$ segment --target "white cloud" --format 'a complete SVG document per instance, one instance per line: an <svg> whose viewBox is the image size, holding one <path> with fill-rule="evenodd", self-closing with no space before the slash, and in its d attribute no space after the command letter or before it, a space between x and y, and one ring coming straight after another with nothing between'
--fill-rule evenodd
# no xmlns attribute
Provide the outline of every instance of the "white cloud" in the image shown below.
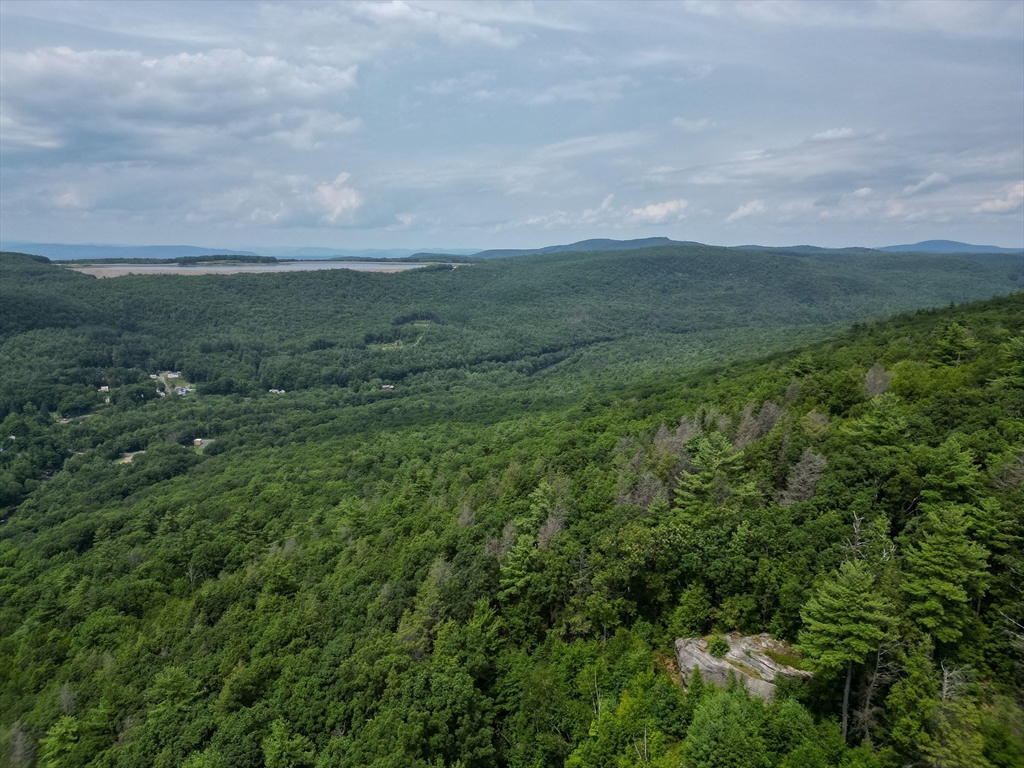
<svg viewBox="0 0 1024 768"><path fill-rule="evenodd" d="M340 173L333 182L318 185L316 191L317 199L325 210L323 221L327 223L334 224L351 216L362 204L362 198L356 190L345 186L345 182L351 177L349 173Z"/></svg>
<svg viewBox="0 0 1024 768"><path fill-rule="evenodd" d="M382 24L397 24L409 27L420 33L427 33L435 35L444 42L455 44L476 43L508 48L517 44L518 38L504 33L495 26L468 19L454 13L444 13L398 0L389 2L359 2L350 7L351 13Z"/></svg>
<svg viewBox="0 0 1024 768"><path fill-rule="evenodd" d="M638 223L662 223L670 219L677 220L682 218L688 205L688 201L684 199L677 199L658 203L650 204L641 208L631 209L629 216L630 221Z"/></svg>
<svg viewBox="0 0 1024 768"><path fill-rule="evenodd" d="M544 146L534 152L535 158L542 161L571 158L598 153L616 152L634 146L642 141L643 135L638 132L620 132L578 137Z"/></svg>
<svg viewBox="0 0 1024 768"><path fill-rule="evenodd" d="M1024 182L1019 182L1006 188L1003 197L987 200L972 208L973 213L992 213L1001 214L1012 213L1024 207Z"/></svg>
<svg viewBox="0 0 1024 768"><path fill-rule="evenodd" d="M714 126L714 122L707 118L695 119L689 119L677 117L672 120L672 125L686 132L695 133L703 131Z"/></svg>
<svg viewBox="0 0 1024 768"><path fill-rule="evenodd" d="M633 81L631 77L623 75L585 79L555 84L535 90L520 88L496 89L478 89L472 96L483 101L511 101L534 105L546 105L554 103L575 101L595 103L613 101L621 98L626 87Z"/></svg>
<svg viewBox="0 0 1024 768"><path fill-rule="evenodd" d="M235 48L153 57L136 51L116 50L79 51L64 47L5 53L0 56L1 105L8 123L4 132L4 144L51 148L74 145L83 153L101 136L104 155L132 155L145 148L174 152L186 150L205 141L231 136L244 138L273 137L299 147L313 147L321 136L354 130L359 124L321 106L324 102L355 87L356 66L340 69L323 65L297 64L272 56L254 56Z"/></svg>
<svg viewBox="0 0 1024 768"><path fill-rule="evenodd" d="M820 27L875 29L891 29L917 35L927 31L957 37L1019 38L1024 21L1024 4L1015 1L981 2L974 0L919 0L915 2L892 2L888 0L861 0L857 2L835 3L807 2L803 0L762 0L758 2L724 3L713 0L686 0L682 6L692 13L713 17L731 17L758 24L812 28Z"/></svg>
<svg viewBox="0 0 1024 768"><path fill-rule="evenodd" d="M902 193L906 196L910 196L925 192L931 191L949 185L950 181L949 177L941 173L934 172L916 184L905 186Z"/></svg>
<svg viewBox="0 0 1024 768"><path fill-rule="evenodd" d="M490 72L473 72L464 76L431 81L423 85L415 86L415 90L428 95L443 96L456 94L479 88L485 83L494 79L494 74Z"/></svg>
<svg viewBox="0 0 1024 768"><path fill-rule="evenodd" d="M580 218L580 222L586 224L598 223L607 219L609 212L612 212L611 204L614 199L614 194L608 194L597 208L584 210Z"/></svg>
<svg viewBox="0 0 1024 768"><path fill-rule="evenodd" d="M730 223L749 216L763 213L766 209L764 202L758 199L749 202L740 206L724 220Z"/></svg>
<svg viewBox="0 0 1024 768"><path fill-rule="evenodd" d="M864 198L870 196L873 192L872 188L868 187L863 187L856 190L852 193L854 197L860 198Z"/></svg>
<svg viewBox="0 0 1024 768"><path fill-rule="evenodd" d="M850 128L837 128L824 131L814 135L811 140L818 141L830 141L851 138L856 135L854 130Z"/></svg>

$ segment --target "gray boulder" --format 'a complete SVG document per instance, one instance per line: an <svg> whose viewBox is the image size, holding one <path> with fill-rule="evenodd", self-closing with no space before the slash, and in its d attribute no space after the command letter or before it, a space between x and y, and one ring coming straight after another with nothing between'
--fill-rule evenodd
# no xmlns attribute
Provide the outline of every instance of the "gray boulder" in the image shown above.
<svg viewBox="0 0 1024 768"><path fill-rule="evenodd" d="M708 649L708 641L704 638L680 638L675 643L676 658L684 683L688 685L695 669L699 669L704 681L725 688L731 671L751 694L767 701L773 700L777 680L783 678L806 680L813 676L811 672L800 670L775 661L769 654L784 655L794 655L794 650L785 644L772 638L767 634L748 636L730 634L725 637L729 645L729 652L722 658L713 657Z"/></svg>

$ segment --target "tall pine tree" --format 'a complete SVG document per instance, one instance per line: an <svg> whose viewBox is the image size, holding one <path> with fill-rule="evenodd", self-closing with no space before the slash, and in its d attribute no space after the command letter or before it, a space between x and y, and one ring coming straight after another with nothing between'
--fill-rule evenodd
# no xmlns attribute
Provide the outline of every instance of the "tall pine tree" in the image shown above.
<svg viewBox="0 0 1024 768"><path fill-rule="evenodd" d="M821 584L816 593L805 606L801 614L804 625L799 637L801 650L806 653L817 672L827 675L835 674L845 667L846 675L842 711L842 736L845 741L848 728L849 696L854 664L859 664L876 648L886 636L894 617L894 607L887 597L875 588L875 578L865 562L851 561L843 564L838 572Z"/></svg>

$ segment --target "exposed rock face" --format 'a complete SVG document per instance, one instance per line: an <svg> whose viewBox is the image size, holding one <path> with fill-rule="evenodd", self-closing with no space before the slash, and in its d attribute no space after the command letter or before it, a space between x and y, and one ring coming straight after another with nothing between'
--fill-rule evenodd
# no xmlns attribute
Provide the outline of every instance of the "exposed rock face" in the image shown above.
<svg viewBox="0 0 1024 768"><path fill-rule="evenodd" d="M789 655L794 653L793 649L765 634L754 636L741 636L737 634L726 635L730 651L722 658L715 658L708 650L708 641L703 638L681 638L675 642L677 662L684 681L688 685L695 667L699 669L704 681L723 688L727 683L731 671L751 694L768 701L773 700L777 678L809 679L813 673L775 662L766 652Z"/></svg>

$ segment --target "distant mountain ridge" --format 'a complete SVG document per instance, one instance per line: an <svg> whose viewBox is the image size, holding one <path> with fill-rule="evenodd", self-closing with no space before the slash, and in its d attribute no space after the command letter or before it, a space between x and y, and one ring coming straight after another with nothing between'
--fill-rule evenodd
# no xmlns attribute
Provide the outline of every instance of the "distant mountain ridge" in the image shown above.
<svg viewBox="0 0 1024 768"><path fill-rule="evenodd" d="M617 250L628 250L669 245L693 245L698 244L690 241L676 241L666 237L654 237L628 240L618 240L601 238L584 240L569 244L550 246L532 249L491 249L471 254L477 258L500 258L516 256L554 253L604 251Z"/></svg>
<svg viewBox="0 0 1024 768"><path fill-rule="evenodd" d="M1016 255L1022 253L1024 249L1003 248L995 246L974 245L946 240L931 240L912 245L898 245L875 248L855 247L830 248L808 245L780 246L749 245L727 246L729 250L767 252L795 256L854 255L875 252L953 254L983 254ZM569 244L530 249L491 249L471 254L475 258L485 259L572 252L588 252L622 250L633 250L670 245L705 245L694 241L677 241L663 236L630 240L590 239ZM429 255L421 252L415 256Z"/></svg>
<svg viewBox="0 0 1024 768"><path fill-rule="evenodd" d="M38 243L22 241L0 241L0 250L34 254L57 260L113 258L140 258L169 259L217 254L250 256L263 255L295 259L328 259L332 258L395 259L421 260L426 257L448 255L486 259L575 252L627 251L656 247L704 245L693 241L678 241L663 236L624 240L600 238L530 249L445 249L441 248L419 249L392 248L388 249L362 249L315 247L270 247L253 250L235 250L184 245L152 245L148 246ZM977 245L947 240L930 240L912 244L884 246L875 248L857 247L829 248L810 245L770 246L752 244L728 247L729 250L763 252L794 256L822 257L873 253L919 253L953 255L973 255L984 260L994 259L1001 261L1024 254L1024 248L1017 249L986 245Z"/></svg>
<svg viewBox="0 0 1024 768"><path fill-rule="evenodd" d="M314 247L272 247L260 249L262 253L280 258L308 260L339 258L388 259L402 259L426 255L436 255L441 254L465 256L475 254L477 249L447 249L439 248L417 249L394 248L384 249L357 249Z"/></svg>
<svg viewBox="0 0 1024 768"><path fill-rule="evenodd" d="M929 240L912 244L885 246L874 249L885 252L951 253L989 253L1012 254L1024 253L1024 248L1008 248L986 245L975 245L949 240Z"/></svg>
<svg viewBox="0 0 1024 768"><path fill-rule="evenodd" d="M37 243L14 241L3 241L0 245L0 250L44 256L52 260L96 259L115 258L135 258L170 259L193 256L224 255L238 255L251 256L262 255L249 251L241 251L218 248L208 248L186 245L156 245L146 246Z"/></svg>

